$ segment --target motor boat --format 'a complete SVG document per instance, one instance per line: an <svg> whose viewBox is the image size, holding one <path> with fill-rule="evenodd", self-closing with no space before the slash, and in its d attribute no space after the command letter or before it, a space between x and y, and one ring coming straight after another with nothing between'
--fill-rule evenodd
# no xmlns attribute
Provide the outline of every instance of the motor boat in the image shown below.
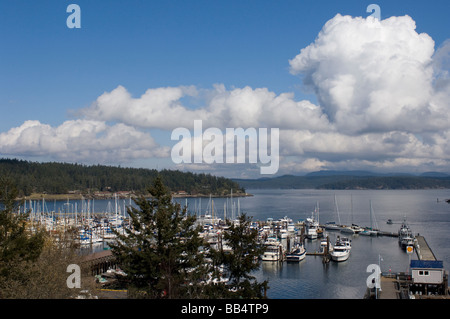
<svg viewBox="0 0 450 319"><path fill-rule="evenodd" d="M349 258L351 249L351 242L347 239L349 238L342 238L342 239L338 236L335 244L333 247L333 251L330 252L330 253L332 260L339 262L345 261Z"/></svg>
<svg viewBox="0 0 450 319"><path fill-rule="evenodd" d="M306 255L306 250L303 245L298 244L293 247L293 248L290 252L286 254L286 260L289 262L298 262L304 259Z"/></svg>
<svg viewBox="0 0 450 319"><path fill-rule="evenodd" d="M265 246L265 250L262 256L262 260L265 261L278 261L282 260L283 252L283 247L281 243L276 239L278 238L271 237L267 238L267 239L264 244Z"/></svg>

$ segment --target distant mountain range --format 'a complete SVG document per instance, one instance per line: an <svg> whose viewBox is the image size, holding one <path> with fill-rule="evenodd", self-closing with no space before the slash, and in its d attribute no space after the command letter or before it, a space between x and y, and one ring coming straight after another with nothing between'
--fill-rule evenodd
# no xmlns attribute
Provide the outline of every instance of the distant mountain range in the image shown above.
<svg viewBox="0 0 450 319"><path fill-rule="evenodd" d="M271 178L249 179L232 179L245 189L419 189L450 188L450 174L437 172L427 172L419 175L404 173L378 173L367 171L354 170L350 171L319 171L300 176L292 175L285 175Z"/></svg>
<svg viewBox="0 0 450 319"><path fill-rule="evenodd" d="M367 176L373 176L371 177L379 176L377 177L384 176L410 176L431 177L450 177L450 174L439 172L428 172L422 173L418 175L409 173L378 173L369 171L357 170L344 171L326 170L322 170L320 171L312 172L303 176L360 176L358 177Z"/></svg>

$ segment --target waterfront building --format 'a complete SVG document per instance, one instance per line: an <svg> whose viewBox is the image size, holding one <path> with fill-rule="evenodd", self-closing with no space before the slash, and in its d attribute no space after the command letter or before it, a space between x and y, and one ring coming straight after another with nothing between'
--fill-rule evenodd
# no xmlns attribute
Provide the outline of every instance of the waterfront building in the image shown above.
<svg viewBox="0 0 450 319"><path fill-rule="evenodd" d="M412 294L425 295L446 295L448 283L448 275L445 270L443 266L443 261L433 260L411 260L410 266L411 272L411 278L410 291Z"/></svg>

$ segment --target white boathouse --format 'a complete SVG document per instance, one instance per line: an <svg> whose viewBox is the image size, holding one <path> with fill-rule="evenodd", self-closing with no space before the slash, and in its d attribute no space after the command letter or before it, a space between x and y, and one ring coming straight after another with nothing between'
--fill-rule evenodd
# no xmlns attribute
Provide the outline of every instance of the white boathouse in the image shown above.
<svg viewBox="0 0 450 319"><path fill-rule="evenodd" d="M412 282L410 286L410 291L412 294L425 295L446 295L448 282L447 284L448 277L445 270L443 266L443 261L431 260L411 260L410 266L411 272L411 278Z"/></svg>

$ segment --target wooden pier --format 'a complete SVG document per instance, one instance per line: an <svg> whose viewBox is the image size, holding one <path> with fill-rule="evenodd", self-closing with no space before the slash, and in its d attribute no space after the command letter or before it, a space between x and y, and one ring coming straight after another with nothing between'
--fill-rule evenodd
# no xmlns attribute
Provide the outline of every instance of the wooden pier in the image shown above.
<svg viewBox="0 0 450 319"><path fill-rule="evenodd" d="M116 263L115 258L111 251L112 250L104 250L104 251L93 253L85 256L82 260L82 267L88 269L92 275L99 275L106 272L108 269L117 267Z"/></svg>
<svg viewBox="0 0 450 319"><path fill-rule="evenodd" d="M430 261L436 261L436 257L435 256L424 237L419 235L415 236L416 239L415 248L416 253L419 260Z"/></svg>

